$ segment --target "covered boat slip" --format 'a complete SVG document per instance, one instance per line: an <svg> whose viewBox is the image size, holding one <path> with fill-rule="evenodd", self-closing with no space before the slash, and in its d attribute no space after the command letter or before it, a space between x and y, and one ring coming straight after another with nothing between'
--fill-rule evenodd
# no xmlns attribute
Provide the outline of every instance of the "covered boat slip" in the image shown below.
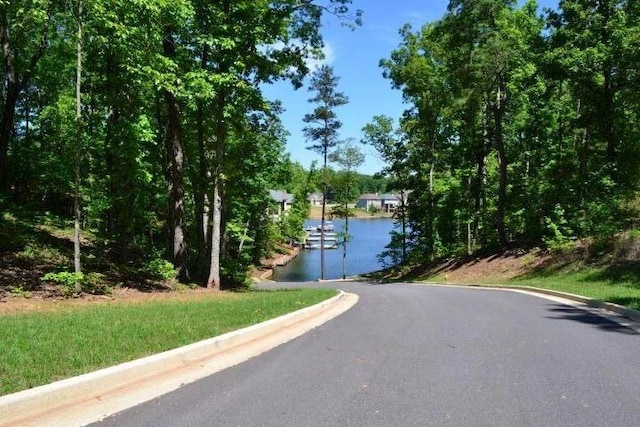
<svg viewBox="0 0 640 427"><path fill-rule="evenodd" d="M334 249L338 247L337 240L337 233L333 231L334 229L333 223L327 221L324 225L324 232L322 225L305 227L307 234L304 245L305 249L320 249L323 245L325 249Z"/></svg>

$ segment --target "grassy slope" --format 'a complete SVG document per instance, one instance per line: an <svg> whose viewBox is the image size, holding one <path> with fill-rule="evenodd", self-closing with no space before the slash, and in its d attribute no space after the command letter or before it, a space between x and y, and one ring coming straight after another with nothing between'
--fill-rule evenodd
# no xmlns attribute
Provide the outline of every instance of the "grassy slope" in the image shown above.
<svg viewBox="0 0 640 427"><path fill-rule="evenodd" d="M211 294L204 294L188 301L155 301L77 306L26 313L0 315L0 395L14 392L174 348L254 324L315 304L335 295L335 291L324 289L302 289L290 291Z"/></svg>
<svg viewBox="0 0 640 427"><path fill-rule="evenodd" d="M640 311L640 261L618 256L619 252L614 246L600 253L593 253L586 247L573 247L575 248L557 252L546 252L538 249L524 250L514 250L458 259L430 266L417 266L400 274L389 274L390 279L407 279L448 283L473 284L503 284L529 286L551 289L585 296L626 306Z"/></svg>

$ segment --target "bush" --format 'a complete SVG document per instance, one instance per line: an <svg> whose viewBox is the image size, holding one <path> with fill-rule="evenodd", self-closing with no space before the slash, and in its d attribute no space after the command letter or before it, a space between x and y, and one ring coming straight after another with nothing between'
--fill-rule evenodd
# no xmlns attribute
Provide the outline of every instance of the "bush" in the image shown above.
<svg viewBox="0 0 640 427"><path fill-rule="evenodd" d="M109 295L112 293L113 289L105 279L104 274L92 272L85 275L84 279L81 283L82 287L82 291L89 294L98 295Z"/></svg>
<svg viewBox="0 0 640 427"><path fill-rule="evenodd" d="M75 296L82 292L95 295L107 295L111 293L112 289L104 279L104 275L97 273L89 273L87 274L62 271L57 273L48 273L41 278L41 280L55 283L61 286L61 292L66 297L70 297Z"/></svg>
<svg viewBox="0 0 640 427"><path fill-rule="evenodd" d="M84 274L82 273L69 272L63 271L64 272L52 273L48 273L43 276L41 280L46 281L53 282L61 286L61 290L64 296L69 297L76 295L82 291L82 283L84 279Z"/></svg>
<svg viewBox="0 0 640 427"><path fill-rule="evenodd" d="M570 227L568 220L566 219L565 210L557 203L553 212L544 219L545 223L545 235L542 240L547 248L553 251L562 251L574 247L574 241L575 239L573 231Z"/></svg>
<svg viewBox="0 0 640 427"><path fill-rule="evenodd" d="M143 266L141 270L143 274L151 279L160 280L169 280L174 279L176 274L175 269L172 263L163 259L159 258L154 258Z"/></svg>

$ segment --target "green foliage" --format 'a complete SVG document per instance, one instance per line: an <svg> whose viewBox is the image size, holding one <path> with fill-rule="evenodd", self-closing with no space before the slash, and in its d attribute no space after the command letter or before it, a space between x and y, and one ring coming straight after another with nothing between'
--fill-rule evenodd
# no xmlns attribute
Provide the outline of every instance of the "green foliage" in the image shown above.
<svg viewBox="0 0 640 427"><path fill-rule="evenodd" d="M43 276L41 280L58 284L62 294L66 297L76 296L80 293L84 293L98 295L107 295L112 292L112 288L106 280L103 274L97 273L89 273L87 274L62 271L57 273L48 273Z"/></svg>
<svg viewBox="0 0 640 427"><path fill-rule="evenodd" d="M514 242L526 242L564 249L573 245L574 240L588 236L609 236L638 220L633 205L639 191L637 130L639 99L637 95L637 60L629 61L629 45L637 42L637 7L630 2L608 2L564 1L545 17L538 16L535 2L518 3L493 0L478 2L462 0L451 2L446 15L414 32L408 25L401 29L401 43L380 66L409 105L395 129L393 119L378 115L364 129L362 142L375 147L387 164L382 172L391 178L391 187L409 191L407 214L409 242L415 256L426 258L456 255Z"/></svg>
<svg viewBox="0 0 640 427"><path fill-rule="evenodd" d="M63 271L64 272L52 273L48 273L43 276L41 280L55 283L60 285L62 294L67 297L71 297L81 292L85 275L82 273L69 272Z"/></svg>
<svg viewBox="0 0 640 427"><path fill-rule="evenodd" d="M115 262L160 279L170 276L165 266L148 266L145 253L168 253L175 256L181 272L192 271L195 280L206 278L210 257L204 218L213 201L210 190L214 181L221 182L221 210L215 213L219 241L213 246L226 248L222 262L230 272L236 259L238 272L257 260L274 244L266 223L266 190L288 186L295 192L296 179L285 171L291 162L283 155L286 132L279 123L280 105L264 98L260 85L285 78L298 87L308 72L308 59L321 59L323 42L319 27L325 14L357 27L362 12L351 10L351 0L332 0L320 6L314 2L262 1L205 2L200 0L96 1L85 3L83 17L63 1L3 2L3 35L5 84L0 94L3 116L12 122L0 128L0 196L35 205L30 209L70 215L75 187L74 149L77 136L82 139L81 187L83 233L90 230L106 242L105 251ZM76 30L79 22L83 23L81 135L75 117ZM301 206L285 227L287 237L293 238L306 208ZM22 259L36 261L38 247L26 248ZM183 268L182 260L190 259L190 268ZM233 229L242 225L246 233Z"/></svg>
<svg viewBox="0 0 640 427"><path fill-rule="evenodd" d="M385 249L381 253L377 255L378 261L386 268L400 265L403 261L403 254L402 250L403 244L403 234L395 230L393 230L390 234L391 239L389 244L385 246Z"/></svg>
<svg viewBox="0 0 640 427"><path fill-rule="evenodd" d="M154 258L148 262L142 267L142 271L145 276L155 280L170 280L174 279L176 275L175 268L172 263L163 259L159 258Z"/></svg>
<svg viewBox="0 0 640 427"><path fill-rule="evenodd" d="M572 240L573 233L565 216L565 210L560 205L556 205L552 214L544 219L547 233L543 240L546 246L552 249L560 249Z"/></svg>
<svg viewBox="0 0 640 427"><path fill-rule="evenodd" d="M31 298L32 294L21 285L17 286L13 286L8 290L11 295L23 298Z"/></svg>

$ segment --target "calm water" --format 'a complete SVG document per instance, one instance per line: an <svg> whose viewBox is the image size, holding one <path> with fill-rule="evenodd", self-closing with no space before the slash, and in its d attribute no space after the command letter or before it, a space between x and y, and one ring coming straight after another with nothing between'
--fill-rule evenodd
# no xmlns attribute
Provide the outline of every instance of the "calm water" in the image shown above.
<svg viewBox="0 0 640 427"><path fill-rule="evenodd" d="M383 251L385 246L390 242L390 232L393 227L393 220L386 218L377 219L349 219L349 233L352 237L347 247L346 276L367 273L381 269L382 265L377 261L377 255ZM315 280L320 277L320 250L302 250L301 254L284 267L275 267L273 280L280 281L306 281ZM325 249L325 279L336 279L342 277L342 261L343 249L340 245L338 249ZM343 232L344 220L334 220L335 232ZM320 220L307 221L307 225L318 225Z"/></svg>

